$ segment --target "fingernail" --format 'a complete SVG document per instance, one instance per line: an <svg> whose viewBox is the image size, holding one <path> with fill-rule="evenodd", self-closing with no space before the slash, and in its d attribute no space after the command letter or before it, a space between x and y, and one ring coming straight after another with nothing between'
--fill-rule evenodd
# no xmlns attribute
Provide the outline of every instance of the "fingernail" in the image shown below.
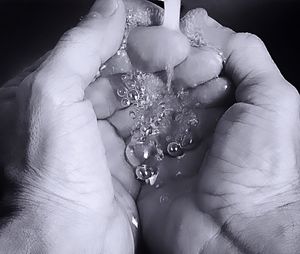
<svg viewBox="0 0 300 254"><path fill-rule="evenodd" d="M95 11L99 13L104 17L108 17L113 15L116 11L117 10L119 5L118 0L99 0L97 1L96 1L92 8L92 11Z"/></svg>

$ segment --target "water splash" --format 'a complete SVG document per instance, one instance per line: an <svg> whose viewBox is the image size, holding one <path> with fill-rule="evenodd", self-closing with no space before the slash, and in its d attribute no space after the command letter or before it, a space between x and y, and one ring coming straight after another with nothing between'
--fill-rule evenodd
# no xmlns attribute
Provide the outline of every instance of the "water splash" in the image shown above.
<svg viewBox="0 0 300 254"><path fill-rule="evenodd" d="M117 96L121 99L121 103L123 107L133 106L128 115L135 121L131 131L130 141L126 148L125 154L127 161L135 168L136 178L147 184L154 185L159 174L159 169L158 164L167 157L173 157L179 159L183 158L186 151L193 148L196 143L196 137L193 136L193 129L199 125L199 120L195 111L195 103L191 102L190 91L182 89L176 90L173 85L174 68L168 65L164 72L155 74L151 73L146 73L139 70L134 70L121 75L121 80L124 86L116 91ZM116 55L121 56L126 52L128 34L134 28L141 25L146 26L153 25L153 16L157 17L156 25L162 24L163 16L162 12L157 15L157 9L153 8L146 8L138 12L127 3L127 12L126 27L122 44ZM201 26L190 26L189 15L182 23L192 46L196 47L207 46L207 42L203 38ZM162 196L159 201L163 204L168 197ZM183 168L176 176L180 176L184 170ZM216 49L220 54L222 57L222 50ZM161 184L156 184L158 189Z"/></svg>

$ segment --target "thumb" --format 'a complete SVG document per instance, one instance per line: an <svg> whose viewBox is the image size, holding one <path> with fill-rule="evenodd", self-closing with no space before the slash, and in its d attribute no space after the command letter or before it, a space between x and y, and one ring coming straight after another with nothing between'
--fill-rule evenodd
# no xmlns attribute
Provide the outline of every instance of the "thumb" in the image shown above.
<svg viewBox="0 0 300 254"><path fill-rule="evenodd" d="M227 61L225 65L225 70L227 74L237 86L236 95L236 101L257 106L267 110L275 110L279 112L292 110L293 111L298 110L298 92L291 84L284 79L276 65L272 59L264 43L255 35L247 33L237 33L232 35L227 44L225 51L227 55Z"/></svg>
<svg viewBox="0 0 300 254"><path fill-rule="evenodd" d="M285 80L271 57L263 42L255 35L247 33L236 33L230 29L222 26L216 21L207 15L206 11L202 9L197 9L190 12L183 20L181 29L191 39L195 39L200 33L202 42L221 50L224 56L225 61L225 71L227 76L231 78L236 87L236 101L254 105L268 109L282 110L288 107L297 105L298 95L296 89Z"/></svg>
<svg viewBox="0 0 300 254"><path fill-rule="evenodd" d="M87 17L77 27L72 29L65 34L46 60L37 71L24 80L19 89L18 97L21 102L26 103L23 107L26 111L19 116L25 116L19 131L25 135L29 135L27 142L27 164L30 168L37 169L46 175L45 179L57 179L62 183L59 188L55 188L56 195L61 195L67 199L79 201L86 207L99 209L99 206L103 206L113 198L113 189L110 175L105 157L105 152L97 124L97 120L91 103L84 99L84 89L90 84L98 70L100 65L115 53L119 47L124 33L125 21L125 8L122 0L100 0L95 3ZM43 188L52 188L53 183L43 183ZM24 102L24 96L31 99Z"/></svg>

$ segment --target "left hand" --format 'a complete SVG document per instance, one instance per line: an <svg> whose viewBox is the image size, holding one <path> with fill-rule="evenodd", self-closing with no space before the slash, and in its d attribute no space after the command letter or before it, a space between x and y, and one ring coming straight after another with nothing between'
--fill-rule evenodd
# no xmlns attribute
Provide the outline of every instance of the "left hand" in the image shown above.
<svg viewBox="0 0 300 254"><path fill-rule="evenodd" d="M236 87L235 95L236 101L220 118L208 146L203 142L198 149L186 153L182 159L166 158L160 165L160 177L166 176L160 188L143 186L138 201L138 205L144 237L148 246L156 253L189 254L212 253L266 253L270 254L299 253L299 210L300 206L299 199L299 143L300 137L298 129L300 125L299 112L299 95L296 89L283 78L270 56L262 41L255 36L245 33L240 34L222 26L208 16L205 11L199 9L187 14L191 22L190 31L200 28L205 40L222 49L227 60L225 64L225 73L233 82ZM179 177L173 176L180 171ZM202 123L207 124L204 118Z"/></svg>
<svg viewBox="0 0 300 254"><path fill-rule="evenodd" d="M99 0L94 4L89 15L75 28L66 33L51 53L21 75L7 83L0 91L0 152L0 160L3 167L1 182L11 184L8 188L2 190L4 194L0 210L9 212L1 214L0 245L0 253L134 253L137 230L132 222L137 216L135 201L139 186L135 180L133 172L125 160L123 153L125 144L116 134L112 126L106 121L98 121L91 102L85 98L85 91L91 83L101 64L115 54L121 43L125 26L125 8L122 0Z"/></svg>

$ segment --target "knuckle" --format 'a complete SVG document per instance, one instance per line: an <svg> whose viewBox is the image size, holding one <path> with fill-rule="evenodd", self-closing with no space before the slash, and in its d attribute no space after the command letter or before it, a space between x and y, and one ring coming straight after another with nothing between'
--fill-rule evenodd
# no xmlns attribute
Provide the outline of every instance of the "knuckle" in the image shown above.
<svg viewBox="0 0 300 254"><path fill-rule="evenodd" d="M295 107L296 105L297 109L300 103L300 98L299 93L295 87L288 82L287 81L283 81L281 95L281 101L283 105L285 105L290 108Z"/></svg>
<svg viewBox="0 0 300 254"><path fill-rule="evenodd" d="M231 39L231 42L234 48L252 48L265 49L265 45L263 41L256 35L251 33L237 33L233 35Z"/></svg>
<svg viewBox="0 0 300 254"><path fill-rule="evenodd" d="M82 27L78 26L73 28L72 28L63 34L60 40L60 41L65 42L75 42L73 41L78 39L77 38L81 37L84 32L84 29Z"/></svg>
<svg viewBox="0 0 300 254"><path fill-rule="evenodd" d="M203 8L197 8L196 10L196 14L200 17L204 17L208 16L208 15L207 11Z"/></svg>

